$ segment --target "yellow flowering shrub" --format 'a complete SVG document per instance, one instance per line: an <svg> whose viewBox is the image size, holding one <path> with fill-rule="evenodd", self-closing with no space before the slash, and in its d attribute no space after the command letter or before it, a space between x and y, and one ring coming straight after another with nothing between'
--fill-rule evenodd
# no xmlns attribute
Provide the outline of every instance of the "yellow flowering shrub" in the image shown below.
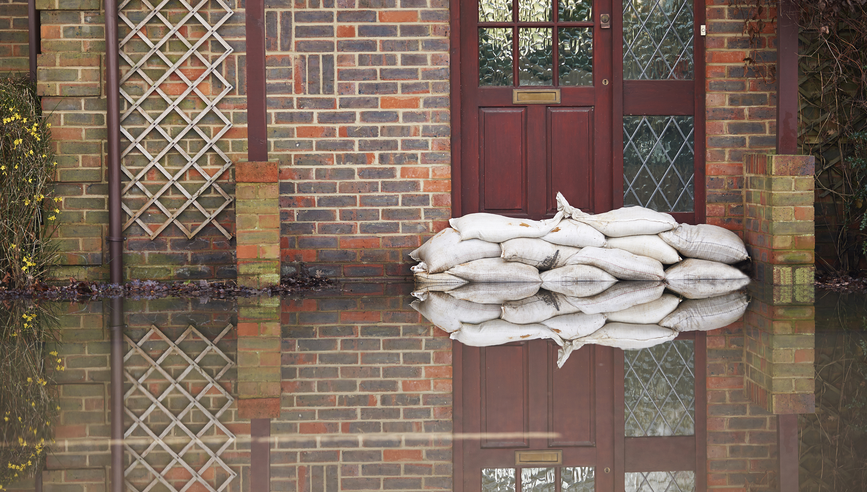
<svg viewBox="0 0 867 492"><path fill-rule="evenodd" d="M11 288L24 288L34 285L46 274L47 269L57 258L56 250L50 240L56 228L59 213L58 202L52 197L51 182L57 164L50 143L50 123L43 117L40 103L31 84L19 79L0 79L0 191L0 287Z"/></svg>

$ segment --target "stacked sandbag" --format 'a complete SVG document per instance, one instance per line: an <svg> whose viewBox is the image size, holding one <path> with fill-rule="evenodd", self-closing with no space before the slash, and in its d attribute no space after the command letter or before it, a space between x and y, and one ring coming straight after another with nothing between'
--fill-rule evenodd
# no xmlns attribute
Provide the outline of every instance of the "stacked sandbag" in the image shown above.
<svg viewBox="0 0 867 492"><path fill-rule="evenodd" d="M530 339L551 339L560 346L558 365L562 366L573 351L588 343L634 350L673 340L679 332L717 329L741 318L749 301L742 291L750 279L732 264L748 259L746 248L737 235L719 226L678 224L671 215L640 207L627 207L595 215L576 210L558 193L558 212L554 218L538 221L482 213L451 219L447 227L409 255L419 263L413 267L417 288L412 306L455 339L472 346L488 346Z"/></svg>
<svg viewBox="0 0 867 492"><path fill-rule="evenodd" d="M412 293L417 299L410 305L427 319L450 334L451 338L470 346L483 347L536 339L550 339L559 345L558 366L565 364L572 352L587 344L609 346L627 350L646 348L672 340L681 332L710 330L729 325L742 317L748 305L747 295L741 290L730 291L711 297L685 300L666 289L662 281L608 282L609 287L600 292L580 297L542 289L531 283L470 283L445 292L433 290L426 285ZM465 290L473 287L480 287L474 291Z"/></svg>

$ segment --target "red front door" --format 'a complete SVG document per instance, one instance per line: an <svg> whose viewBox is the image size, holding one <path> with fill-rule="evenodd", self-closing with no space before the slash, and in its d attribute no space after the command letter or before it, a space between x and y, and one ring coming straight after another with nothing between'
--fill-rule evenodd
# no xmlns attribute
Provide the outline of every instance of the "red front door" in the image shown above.
<svg viewBox="0 0 867 492"><path fill-rule="evenodd" d="M606 211L612 207L613 178L612 159L612 37L610 0L470 0L461 2L461 156L460 197L461 213L486 212L538 219L556 213L555 193L561 191L574 206L590 212Z"/></svg>

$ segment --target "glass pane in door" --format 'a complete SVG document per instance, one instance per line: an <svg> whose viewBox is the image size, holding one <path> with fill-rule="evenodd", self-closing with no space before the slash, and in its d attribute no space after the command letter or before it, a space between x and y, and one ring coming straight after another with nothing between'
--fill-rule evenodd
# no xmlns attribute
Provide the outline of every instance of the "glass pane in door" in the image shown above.
<svg viewBox="0 0 867 492"><path fill-rule="evenodd" d="M521 488L522 492L555 492L556 487L555 476L555 468L523 468L521 471Z"/></svg>
<svg viewBox="0 0 867 492"><path fill-rule="evenodd" d="M623 0L623 78L629 80L650 79L654 80L693 79L693 43L694 25L692 0Z"/></svg>
<svg viewBox="0 0 867 492"><path fill-rule="evenodd" d="M482 470L482 492L514 492L516 489L515 474L515 469L509 468L486 468Z"/></svg>
<svg viewBox="0 0 867 492"><path fill-rule="evenodd" d="M479 86L509 86L513 85L512 54L512 28L479 28Z"/></svg>
<svg viewBox="0 0 867 492"><path fill-rule="evenodd" d="M519 86L538 86L553 85L553 55L552 36L553 32L551 28L519 28L519 50L520 54L519 67Z"/></svg>
<svg viewBox="0 0 867 492"><path fill-rule="evenodd" d="M587 86L592 85L593 65L593 32L591 28L558 28L559 60L559 86Z"/></svg>
<svg viewBox="0 0 867 492"><path fill-rule="evenodd" d="M553 7L552 6L552 0L519 0L519 13L518 17L520 22L550 22L551 20Z"/></svg>
<svg viewBox="0 0 867 492"><path fill-rule="evenodd" d="M512 0L479 0L479 22L512 22Z"/></svg>
<svg viewBox="0 0 867 492"><path fill-rule="evenodd" d="M561 492L595 492L595 471L594 467L561 467Z"/></svg>
<svg viewBox="0 0 867 492"><path fill-rule="evenodd" d="M625 429L625 437L694 435L695 425L695 399L694 344L693 340L677 340L640 350L624 351L625 372L624 377Z"/></svg>
<svg viewBox="0 0 867 492"><path fill-rule="evenodd" d="M691 212L694 208L694 118L690 116L623 116L624 144L624 206L638 205L664 212Z"/></svg>
<svg viewBox="0 0 867 492"><path fill-rule="evenodd" d="M560 0L558 3L558 17L561 22L575 22L592 21L592 0Z"/></svg>
<svg viewBox="0 0 867 492"><path fill-rule="evenodd" d="M692 471L662 471L658 472L635 472L625 473L625 488L626 492L693 492L696 490L695 485L695 473Z"/></svg>

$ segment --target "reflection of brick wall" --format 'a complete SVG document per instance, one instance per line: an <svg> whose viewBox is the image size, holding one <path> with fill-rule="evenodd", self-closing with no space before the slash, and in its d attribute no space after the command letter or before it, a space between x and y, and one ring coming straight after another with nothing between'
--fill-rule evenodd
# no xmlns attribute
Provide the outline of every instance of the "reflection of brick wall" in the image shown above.
<svg viewBox="0 0 867 492"><path fill-rule="evenodd" d="M738 322L726 328L707 333L707 366L708 490L741 491L775 490L777 463L777 446L776 417L760 407L752 403L744 391L745 371L744 349L745 337L742 323Z"/></svg>
<svg viewBox="0 0 867 492"><path fill-rule="evenodd" d="M27 72L29 68L27 0L0 0L0 75L6 75L12 72Z"/></svg>

